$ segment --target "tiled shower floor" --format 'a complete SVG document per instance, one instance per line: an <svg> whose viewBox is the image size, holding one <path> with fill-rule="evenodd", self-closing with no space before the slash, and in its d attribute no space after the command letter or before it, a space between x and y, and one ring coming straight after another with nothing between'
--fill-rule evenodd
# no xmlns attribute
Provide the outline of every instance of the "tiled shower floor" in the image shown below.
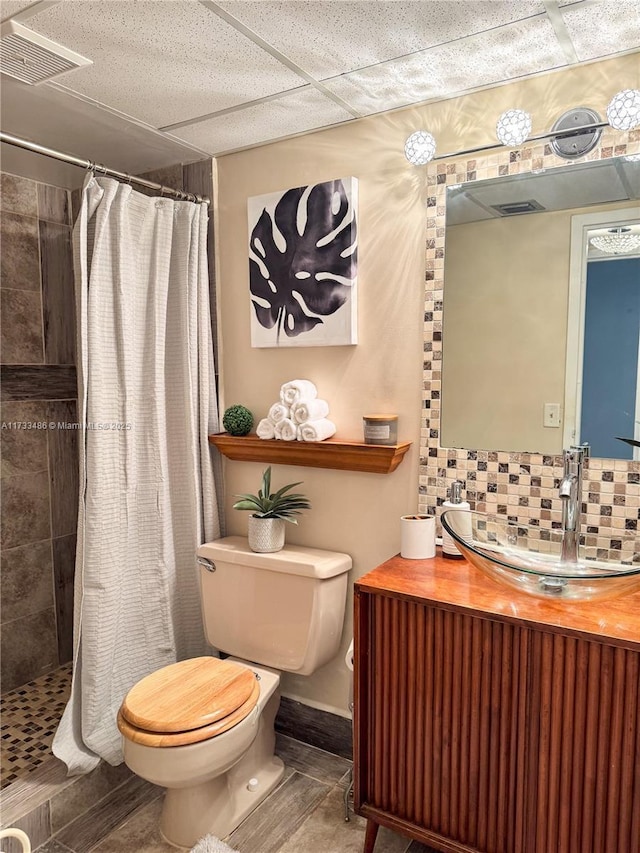
<svg viewBox="0 0 640 853"><path fill-rule="evenodd" d="M0 779L2 788L21 778L51 757L51 743L69 696L71 684L71 662L0 697L0 766L1 770Z"/></svg>

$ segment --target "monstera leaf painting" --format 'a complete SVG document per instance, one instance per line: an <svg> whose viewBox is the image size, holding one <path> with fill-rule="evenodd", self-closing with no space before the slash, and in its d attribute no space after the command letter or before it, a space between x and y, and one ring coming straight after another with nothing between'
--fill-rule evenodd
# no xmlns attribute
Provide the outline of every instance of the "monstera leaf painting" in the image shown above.
<svg viewBox="0 0 640 853"><path fill-rule="evenodd" d="M269 347L343 345L357 343L356 330L357 234L356 216L357 196L357 179L350 177L292 189L249 199L249 250L252 347Z"/></svg>

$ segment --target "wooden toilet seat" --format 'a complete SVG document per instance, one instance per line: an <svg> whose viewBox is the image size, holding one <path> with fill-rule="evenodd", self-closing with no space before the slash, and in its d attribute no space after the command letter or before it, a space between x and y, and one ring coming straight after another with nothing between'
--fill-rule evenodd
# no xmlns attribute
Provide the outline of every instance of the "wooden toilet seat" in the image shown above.
<svg viewBox="0 0 640 853"><path fill-rule="evenodd" d="M145 677L130 690L123 702L118 714L118 728L125 737L137 743L159 747L178 746L210 739L234 726L247 716L256 705L260 692L258 680L250 669L234 662L210 657L201 657L172 664Z"/></svg>

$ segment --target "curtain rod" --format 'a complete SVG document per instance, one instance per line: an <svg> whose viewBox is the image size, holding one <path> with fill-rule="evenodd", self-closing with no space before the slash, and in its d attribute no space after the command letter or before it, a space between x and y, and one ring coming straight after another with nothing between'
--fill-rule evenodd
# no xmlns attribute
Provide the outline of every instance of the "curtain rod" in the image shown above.
<svg viewBox="0 0 640 853"><path fill-rule="evenodd" d="M43 146L10 134L0 131L0 141L24 149L83 168L88 171L94 171L102 174L120 179L129 183L135 183L151 189L158 190L167 195L180 199L209 205L211 201L208 197L173 189L151 181L112 169L106 167L100 164Z"/></svg>

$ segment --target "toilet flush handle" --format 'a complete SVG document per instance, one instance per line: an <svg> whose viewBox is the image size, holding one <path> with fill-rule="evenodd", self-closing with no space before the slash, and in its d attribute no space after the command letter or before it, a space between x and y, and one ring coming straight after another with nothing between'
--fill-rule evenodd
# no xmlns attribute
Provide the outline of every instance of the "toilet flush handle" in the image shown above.
<svg viewBox="0 0 640 853"><path fill-rule="evenodd" d="M216 567L215 563L207 559L202 557L197 557L197 563L204 568L207 572L213 573L216 571Z"/></svg>

